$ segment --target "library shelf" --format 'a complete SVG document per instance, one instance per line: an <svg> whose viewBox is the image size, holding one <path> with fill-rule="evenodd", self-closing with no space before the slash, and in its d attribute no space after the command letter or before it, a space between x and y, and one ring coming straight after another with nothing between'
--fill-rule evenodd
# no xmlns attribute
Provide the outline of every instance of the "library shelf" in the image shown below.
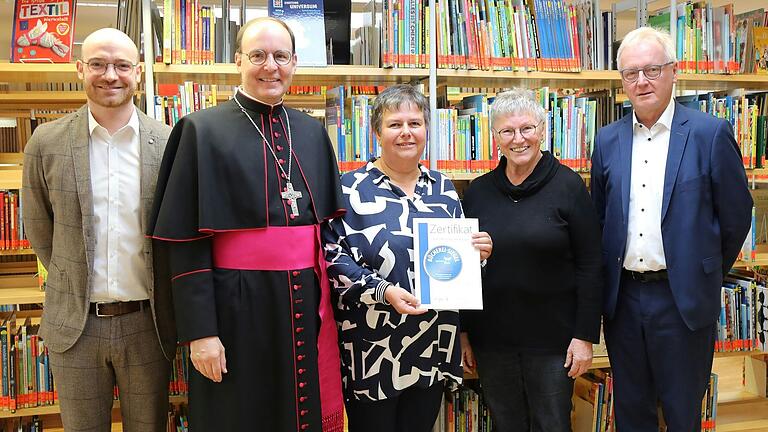
<svg viewBox="0 0 768 432"><path fill-rule="evenodd" d="M51 105L58 109L70 109L82 106L86 101L86 95L84 91L13 91L15 92L0 93L0 106L5 110L51 109Z"/></svg>
<svg viewBox="0 0 768 432"><path fill-rule="evenodd" d="M23 248L21 249L0 249L0 256L8 256L29 255L34 255L35 253L33 249L29 248Z"/></svg>
<svg viewBox="0 0 768 432"><path fill-rule="evenodd" d="M10 169L0 169L0 184L3 189L21 189L22 169L14 167Z"/></svg>
<svg viewBox="0 0 768 432"><path fill-rule="evenodd" d="M36 278L29 276L29 286L23 287L7 287L6 283L4 279L0 280L1 287L0 288L0 304L4 305L15 304L36 304L43 303L45 299L45 291L43 291L36 285L33 286L32 283L36 283Z"/></svg>
<svg viewBox="0 0 768 432"><path fill-rule="evenodd" d="M487 173L487 172L443 172L443 174L453 181L471 181ZM586 182L590 179L590 173L583 171L576 171Z"/></svg>
<svg viewBox="0 0 768 432"><path fill-rule="evenodd" d="M748 261L736 261L732 267L739 268L749 268L757 266L768 266L768 244L757 244L755 250L755 259Z"/></svg>
<svg viewBox="0 0 768 432"><path fill-rule="evenodd" d="M344 84L355 85L387 85L428 79L429 71L425 69L412 69L398 68L386 69L367 66L338 65L325 67L298 67L291 85L325 85L336 86ZM241 83L240 75L234 63L221 63L212 65L177 65L155 64L154 68L156 83L178 83L188 80L208 84L214 84L237 85Z"/></svg>
<svg viewBox="0 0 768 432"><path fill-rule="evenodd" d="M503 71L472 70L464 69L437 69L437 78L440 83L452 87L472 87L489 88L522 86L532 88L542 87L565 88L583 88L604 89L621 88L620 76L617 71L606 70L577 72Z"/></svg>
<svg viewBox="0 0 768 432"><path fill-rule="evenodd" d="M716 428L718 432L763 432L768 431L768 399L764 398L760 398L750 401L736 404L732 403L718 404L717 411Z"/></svg>
<svg viewBox="0 0 768 432"><path fill-rule="evenodd" d="M56 414L60 414L60 406L57 402L56 404L30 408L21 408L14 411L8 411L6 410L0 411L0 418L11 418L22 417L39 416ZM187 396L178 396L174 395L169 397L169 403L175 405L187 403ZM113 410L119 409L120 405L120 400L113 400ZM112 430L115 431L115 427L120 423L112 425ZM63 431L63 429L51 429L52 431L59 430ZM44 430L48 431L48 427Z"/></svg>
<svg viewBox="0 0 768 432"><path fill-rule="evenodd" d="M82 81L77 76L75 63L12 63L5 61L0 61L0 82L37 83L78 83Z"/></svg>

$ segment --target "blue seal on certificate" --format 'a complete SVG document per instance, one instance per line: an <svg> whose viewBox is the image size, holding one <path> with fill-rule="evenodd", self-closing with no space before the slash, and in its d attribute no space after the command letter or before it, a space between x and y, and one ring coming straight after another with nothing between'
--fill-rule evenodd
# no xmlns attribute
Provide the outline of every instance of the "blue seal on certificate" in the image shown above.
<svg viewBox="0 0 768 432"><path fill-rule="evenodd" d="M449 281L455 278L460 274L462 267L462 261L459 252L448 246L437 246L428 251L424 258L424 267L428 275L432 278L439 281Z"/></svg>

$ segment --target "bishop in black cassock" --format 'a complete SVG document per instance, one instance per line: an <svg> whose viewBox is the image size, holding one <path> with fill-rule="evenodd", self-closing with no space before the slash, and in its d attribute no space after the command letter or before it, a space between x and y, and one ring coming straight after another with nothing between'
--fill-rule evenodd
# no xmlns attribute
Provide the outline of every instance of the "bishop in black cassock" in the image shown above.
<svg viewBox="0 0 768 432"><path fill-rule="evenodd" d="M342 402L336 333L318 236L319 223L343 213L339 176L330 141L321 123L305 114L281 105L269 106L238 92L234 99L216 107L184 116L172 131L160 170L150 235L168 251L165 270L170 274L179 339L183 343L210 336L218 336L226 350L227 372L218 384L190 368L190 425L192 431L342 431ZM289 183L300 198L284 199Z"/></svg>

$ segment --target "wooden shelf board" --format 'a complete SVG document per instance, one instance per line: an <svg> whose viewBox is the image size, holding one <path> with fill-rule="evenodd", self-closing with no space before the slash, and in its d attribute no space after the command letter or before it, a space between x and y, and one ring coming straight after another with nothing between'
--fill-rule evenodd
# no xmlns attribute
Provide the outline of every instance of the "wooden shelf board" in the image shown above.
<svg viewBox="0 0 768 432"><path fill-rule="evenodd" d="M597 356L593 358L591 369L606 368L610 367L610 361L608 357L608 356Z"/></svg>
<svg viewBox="0 0 768 432"><path fill-rule="evenodd" d="M741 390L736 390L732 391L718 391L718 405L723 404L728 404L749 403L754 401L758 401L766 398L759 395L745 391Z"/></svg>
<svg viewBox="0 0 768 432"><path fill-rule="evenodd" d="M30 304L43 303L45 299L45 292L40 290L37 286L29 286L20 288L16 287L12 288L0 288L0 304L4 305L13 304Z"/></svg>
<svg viewBox="0 0 768 432"><path fill-rule="evenodd" d="M38 83L61 82L79 82L76 71L76 67L74 63L60 63L56 64L36 63L29 63L25 64L19 63L0 62L0 82L30 82Z"/></svg>
<svg viewBox="0 0 768 432"><path fill-rule="evenodd" d="M19 168L0 170L0 189L21 189L21 182L22 170Z"/></svg>
<svg viewBox="0 0 768 432"><path fill-rule="evenodd" d="M546 86L558 88L593 88L608 89L621 87L620 77L618 71L593 71L566 73L562 72L540 72L536 71L526 72L495 71L452 69L437 69L438 81L449 86L464 87L511 87L523 85L527 87L542 87Z"/></svg>
<svg viewBox="0 0 768 432"><path fill-rule="evenodd" d="M11 418L25 416L56 414L60 413L60 408L58 404L54 405L50 405L32 408L27 408L19 409L14 412L8 411L0 411L0 418Z"/></svg>
<svg viewBox="0 0 768 432"><path fill-rule="evenodd" d="M33 249L29 248L24 248L26 249L20 249L4 250L0 249L0 256L7 256L28 255L34 255L35 253Z"/></svg>
<svg viewBox="0 0 768 432"><path fill-rule="evenodd" d="M425 79L430 75L426 69L391 69L375 68L368 66L356 66L345 65L341 66L315 67L298 67L291 85L328 85L335 86L343 84L358 85L387 85ZM156 83L178 83L188 80L208 84L219 84L238 85L241 80L235 64L231 63L222 63L213 65L176 65L154 64Z"/></svg>
<svg viewBox="0 0 768 432"><path fill-rule="evenodd" d="M718 432L768 431L768 399L764 398L738 404L728 404L718 405L717 412L716 427Z"/></svg>
<svg viewBox="0 0 768 432"><path fill-rule="evenodd" d="M14 412L8 411L0 411L0 418L12 418L39 415L45 415L60 414L60 404L51 405L32 408L25 408L19 409ZM169 396L169 402L175 405L187 402L187 396ZM113 410L118 410L120 406L120 401L116 399L113 403ZM115 429L116 424L113 424L113 432ZM50 429L54 431L58 429Z"/></svg>
<svg viewBox="0 0 768 432"><path fill-rule="evenodd" d="M58 92L38 91L30 91L28 92L20 92L0 93L0 107L5 110L10 109L18 110L38 108L50 109L51 105L55 105L57 109L78 107L82 105L86 102L86 96L84 91L62 91Z"/></svg>

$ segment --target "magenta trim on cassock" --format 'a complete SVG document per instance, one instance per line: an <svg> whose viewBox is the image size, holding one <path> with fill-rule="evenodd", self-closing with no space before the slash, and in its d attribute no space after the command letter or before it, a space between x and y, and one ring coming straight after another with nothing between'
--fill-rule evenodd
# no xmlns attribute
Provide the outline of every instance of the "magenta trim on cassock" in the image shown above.
<svg viewBox="0 0 768 432"><path fill-rule="evenodd" d="M343 427L343 405L339 353L336 324L331 304L330 289L320 234L320 224L291 227L271 227L243 231L213 232L213 260L215 268L243 270L286 271L313 268L320 284L321 295L318 313L321 321L318 339L318 363L323 432L341 431Z"/></svg>

